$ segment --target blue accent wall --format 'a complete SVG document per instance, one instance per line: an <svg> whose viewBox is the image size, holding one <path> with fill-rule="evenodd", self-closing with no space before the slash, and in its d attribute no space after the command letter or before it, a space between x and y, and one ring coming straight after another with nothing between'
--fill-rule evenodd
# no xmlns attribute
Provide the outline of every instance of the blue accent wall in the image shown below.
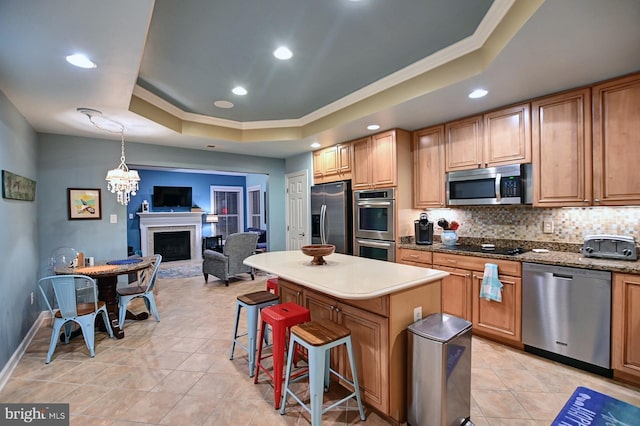
<svg viewBox="0 0 640 426"><path fill-rule="evenodd" d="M182 211L189 211L189 208L175 208L157 207L153 205L153 186L183 186L192 188L192 202L209 214L211 205L210 192L210 186L231 186L242 187L245 197L245 225L246 223L246 176L212 174L154 170L138 170L141 179L136 196L132 197L131 201L127 207L127 236L128 246L132 247L134 251L141 249L139 216L135 213L142 211L142 202L146 199L149 203L151 212ZM211 235L210 224L203 224L203 236Z"/></svg>

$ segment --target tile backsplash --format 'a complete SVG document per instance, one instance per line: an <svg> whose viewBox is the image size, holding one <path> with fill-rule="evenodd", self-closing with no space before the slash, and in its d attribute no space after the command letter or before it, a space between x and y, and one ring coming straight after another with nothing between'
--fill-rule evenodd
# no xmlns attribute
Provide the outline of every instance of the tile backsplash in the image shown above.
<svg viewBox="0 0 640 426"><path fill-rule="evenodd" d="M574 208L534 208L530 206L484 206L480 207L465 207L441 209L430 209L426 211L431 221L436 222L440 217L450 221L455 220L460 223L458 234L462 237L540 241L582 244L585 235L598 234L628 235L640 240L640 207L596 207ZM423 210L404 210L399 212L400 236L413 236L413 221L418 219ZM543 233L543 225L545 221L553 221L553 233ZM434 231L436 235L441 234L442 229L435 224Z"/></svg>

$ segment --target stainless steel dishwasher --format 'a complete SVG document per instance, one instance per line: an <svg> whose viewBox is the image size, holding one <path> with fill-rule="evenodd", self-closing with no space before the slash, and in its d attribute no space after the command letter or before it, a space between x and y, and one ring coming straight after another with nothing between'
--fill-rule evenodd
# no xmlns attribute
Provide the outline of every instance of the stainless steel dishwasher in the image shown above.
<svg viewBox="0 0 640 426"><path fill-rule="evenodd" d="M611 322L611 272L529 263L524 262L523 266L522 325L522 336L526 351L530 352L603 375L611 376L610 356L611 340L610 336Z"/></svg>

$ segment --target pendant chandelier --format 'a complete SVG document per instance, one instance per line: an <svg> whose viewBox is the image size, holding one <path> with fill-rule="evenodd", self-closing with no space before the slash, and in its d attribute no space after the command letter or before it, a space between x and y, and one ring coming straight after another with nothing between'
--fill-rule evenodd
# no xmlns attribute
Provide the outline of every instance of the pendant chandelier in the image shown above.
<svg viewBox="0 0 640 426"><path fill-rule="evenodd" d="M108 171L106 176L107 188L110 192L115 193L117 197L117 202L123 205L128 205L131 195L135 196L136 192L139 188L138 183L140 180L137 170L129 170L125 160L124 137L124 127L121 123L102 117L102 112L87 108L78 108L78 111L86 115L94 126L102 130L114 133L119 133L121 138L121 152L120 163L118 167Z"/></svg>

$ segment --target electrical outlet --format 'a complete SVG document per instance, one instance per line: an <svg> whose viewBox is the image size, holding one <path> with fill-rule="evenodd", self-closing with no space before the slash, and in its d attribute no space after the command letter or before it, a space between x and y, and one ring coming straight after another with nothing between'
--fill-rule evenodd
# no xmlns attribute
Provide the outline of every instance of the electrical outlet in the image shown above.
<svg viewBox="0 0 640 426"><path fill-rule="evenodd" d="M110 223L114 224L117 223L117 214L111 214L110 217Z"/></svg>
<svg viewBox="0 0 640 426"><path fill-rule="evenodd" d="M549 219L550 220L544 220L543 223L543 233L548 233L546 234L553 233L553 220Z"/></svg>
<svg viewBox="0 0 640 426"><path fill-rule="evenodd" d="M34 303L34 294L32 291L30 294L30 302L32 306Z"/></svg>
<svg viewBox="0 0 640 426"><path fill-rule="evenodd" d="M420 306L415 308L414 309L413 314L413 318L414 322L418 321L422 319L422 307Z"/></svg>
<svg viewBox="0 0 640 426"><path fill-rule="evenodd" d="M132 213L129 214L129 218L131 221L134 217Z"/></svg>

